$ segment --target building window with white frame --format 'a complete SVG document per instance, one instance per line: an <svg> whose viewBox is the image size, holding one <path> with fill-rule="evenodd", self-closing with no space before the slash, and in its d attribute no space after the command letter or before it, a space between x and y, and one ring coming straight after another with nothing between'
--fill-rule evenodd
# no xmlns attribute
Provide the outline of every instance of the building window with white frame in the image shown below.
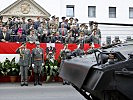
<svg viewBox="0 0 133 100"><path fill-rule="evenodd" d="M116 18L116 7L109 7L109 18Z"/></svg>
<svg viewBox="0 0 133 100"><path fill-rule="evenodd" d="M88 17L96 17L96 6L88 6Z"/></svg>
<svg viewBox="0 0 133 100"><path fill-rule="evenodd" d="M133 7L129 7L129 18L133 18Z"/></svg>
<svg viewBox="0 0 133 100"><path fill-rule="evenodd" d="M69 17L74 17L74 5L66 5L66 16Z"/></svg>

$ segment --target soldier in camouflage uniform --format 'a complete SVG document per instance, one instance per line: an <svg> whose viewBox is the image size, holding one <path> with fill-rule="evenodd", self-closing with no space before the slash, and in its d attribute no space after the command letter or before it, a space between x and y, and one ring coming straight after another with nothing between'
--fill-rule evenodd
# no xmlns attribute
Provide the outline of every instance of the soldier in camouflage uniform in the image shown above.
<svg viewBox="0 0 133 100"><path fill-rule="evenodd" d="M30 50L26 48L26 44L23 44L15 51L20 54L19 65L20 65L21 79L21 86L25 86L23 85L28 86L28 67L30 67L31 63L31 57Z"/></svg>
<svg viewBox="0 0 133 100"><path fill-rule="evenodd" d="M66 44L65 46L64 44L64 49L61 50L60 55L62 61L63 59L63 61L70 58L68 58L69 54L71 54L71 52L68 48L68 44ZM67 55L68 53L68 57Z"/></svg>
<svg viewBox="0 0 133 100"><path fill-rule="evenodd" d="M42 48L40 48L40 43L38 42L36 42L36 49L35 47L32 51L32 66L34 70L34 83L35 87L38 83L38 85L42 85L41 81L41 77L42 67L44 64L44 52Z"/></svg>
<svg viewBox="0 0 133 100"><path fill-rule="evenodd" d="M60 55L61 60L60 69L58 70L60 70L64 62L64 60L69 59L70 55L71 57L71 52L68 48L68 44L66 44L65 46L64 44L64 49L61 50ZM68 84L69 86L69 82L65 80L63 80L63 85Z"/></svg>
<svg viewBox="0 0 133 100"><path fill-rule="evenodd" d="M94 25L94 29L92 31L91 37L93 42L99 44L101 44L101 32L99 28L98 30L98 24L94 24L93 27Z"/></svg>
<svg viewBox="0 0 133 100"><path fill-rule="evenodd" d="M73 56L75 56L75 57L84 55L84 44L79 44L77 48L77 49L72 52Z"/></svg>

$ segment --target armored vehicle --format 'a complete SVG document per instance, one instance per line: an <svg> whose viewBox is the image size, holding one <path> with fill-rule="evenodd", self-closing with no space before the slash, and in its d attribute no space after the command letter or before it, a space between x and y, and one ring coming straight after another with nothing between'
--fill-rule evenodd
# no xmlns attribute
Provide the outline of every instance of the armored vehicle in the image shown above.
<svg viewBox="0 0 133 100"><path fill-rule="evenodd" d="M118 44L114 44L99 48L100 49L92 49L88 50L88 54L86 55L76 57L72 57L72 59L69 59L65 60L61 67L59 76L65 80L69 81L74 88L79 92L88 100L133 100L133 41L127 41L129 42Z"/></svg>

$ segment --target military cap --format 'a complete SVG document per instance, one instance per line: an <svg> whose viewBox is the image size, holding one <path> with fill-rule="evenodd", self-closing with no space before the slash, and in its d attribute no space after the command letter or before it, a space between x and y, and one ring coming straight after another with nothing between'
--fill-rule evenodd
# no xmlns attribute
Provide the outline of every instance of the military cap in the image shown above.
<svg viewBox="0 0 133 100"><path fill-rule="evenodd" d="M63 21L66 17L62 17Z"/></svg>
<svg viewBox="0 0 133 100"><path fill-rule="evenodd" d="M22 17L22 19L25 19L25 17Z"/></svg>
<svg viewBox="0 0 133 100"><path fill-rule="evenodd" d="M46 21L49 21L50 19L51 18L47 18Z"/></svg>
<svg viewBox="0 0 133 100"><path fill-rule="evenodd" d="M51 17L51 18L55 18L55 15Z"/></svg>
<svg viewBox="0 0 133 100"><path fill-rule="evenodd" d="M73 17L70 17L69 20L74 19Z"/></svg>
<svg viewBox="0 0 133 100"><path fill-rule="evenodd" d="M78 19L76 18L75 19L78 23Z"/></svg>
<svg viewBox="0 0 133 100"><path fill-rule="evenodd" d="M16 16L12 16L12 18L16 18Z"/></svg>
<svg viewBox="0 0 133 100"><path fill-rule="evenodd" d="M8 19L12 20L12 18L10 16Z"/></svg>
<svg viewBox="0 0 133 100"><path fill-rule="evenodd" d="M89 21L89 26L91 26L95 23L93 21Z"/></svg>
<svg viewBox="0 0 133 100"><path fill-rule="evenodd" d="M32 20L30 19L26 20L29 22Z"/></svg>
<svg viewBox="0 0 133 100"><path fill-rule="evenodd" d="M3 19L3 16L0 16L0 19Z"/></svg>
<svg viewBox="0 0 133 100"><path fill-rule="evenodd" d="M38 41L35 42L36 45L40 45L40 42Z"/></svg>

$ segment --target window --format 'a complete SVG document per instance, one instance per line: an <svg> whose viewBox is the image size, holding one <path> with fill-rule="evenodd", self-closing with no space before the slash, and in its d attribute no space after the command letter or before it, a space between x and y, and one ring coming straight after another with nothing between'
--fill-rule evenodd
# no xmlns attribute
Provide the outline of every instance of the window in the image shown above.
<svg viewBox="0 0 133 100"><path fill-rule="evenodd" d="M116 18L116 7L109 7L109 18Z"/></svg>
<svg viewBox="0 0 133 100"><path fill-rule="evenodd" d="M88 17L96 17L96 6L88 6Z"/></svg>
<svg viewBox="0 0 133 100"><path fill-rule="evenodd" d="M74 5L67 5L66 8L66 16L69 17L74 17Z"/></svg>
<svg viewBox="0 0 133 100"><path fill-rule="evenodd" d="M129 7L129 18L133 18L133 7Z"/></svg>

